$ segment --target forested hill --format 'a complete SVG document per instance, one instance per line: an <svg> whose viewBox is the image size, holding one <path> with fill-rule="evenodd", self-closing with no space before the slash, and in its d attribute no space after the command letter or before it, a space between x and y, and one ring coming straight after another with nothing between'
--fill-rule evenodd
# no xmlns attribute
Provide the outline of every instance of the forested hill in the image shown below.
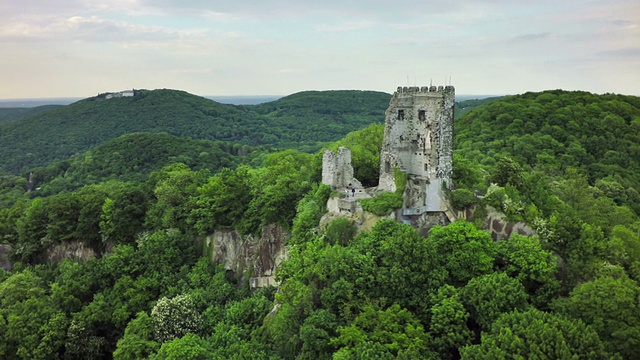
<svg viewBox="0 0 640 360"><path fill-rule="evenodd" d="M456 209L474 216L431 229L425 237L406 224L389 219L380 220L371 230L358 233L352 217L339 217L320 227L328 199L343 196L320 182L322 151L311 154L292 149L255 156L249 165L236 166L238 157L253 148L159 133L132 133L104 142L77 156L44 168L43 176L53 176L40 190L24 192L30 187L27 178L0 175L0 247L11 260L11 271L0 270L0 359L368 359L500 359L509 358L566 359L637 359L640 329L640 199L636 184L640 122L638 97L597 95L580 92L548 91L514 96L476 107L457 121L453 173L454 190L446 191ZM284 240L289 252L276 271L279 288L250 289L251 264L236 273L211 262L220 249L231 257L247 258L249 253L229 242L217 247L207 236L236 229L248 247L257 248L256 237L266 225L279 227L291 236ZM174 108L154 104L143 119L148 127L156 117L167 123L187 107L214 112L228 111L229 116L252 114L257 123L294 114L308 122L324 107L321 94L311 92L256 107L230 107L208 102L206 110L182 100ZM372 124L326 146L351 148L355 177L372 185L377 177L384 125ZM484 230L486 215L501 211L506 222L524 222L537 232L532 237L513 233L508 240L496 241ZM103 99L88 99L70 107L97 127L111 118L100 118L90 111L107 105ZM125 108L141 110L149 98L114 99L112 111ZM261 246L272 255L278 246L271 231ZM145 96L184 97L200 102L181 92L150 92ZM396 207L381 193L372 203L390 209ZM60 252L85 259L54 262ZM306 110L292 105L298 96L313 107ZM217 117L202 113L202 124ZM66 116L75 126L83 122ZM270 262L266 254L255 260Z"/></svg>
<svg viewBox="0 0 640 360"><path fill-rule="evenodd" d="M586 92L554 90L508 97L474 109L456 122L455 148L458 153L475 163L491 166L503 155L509 155L528 170L535 169L551 176L562 176L571 168L586 176L591 185L597 184L620 204L626 204L640 212L640 115L640 97L610 94L598 95Z"/></svg>
<svg viewBox="0 0 640 360"><path fill-rule="evenodd" d="M241 106L226 105L181 91L171 90L141 90L133 97L126 97L106 99L104 95L85 99L70 105L35 114L21 120L0 124L0 171L15 173L66 159L106 141L131 132L165 132L175 136L235 142L247 145L266 145L281 148L293 147L304 150L318 150L320 142L334 141L370 123L384 121L383 114L390 98L389 94L365 91L309 92L293 95L267 104L256 106ZM311 107L311 111L300 111L309 104L317 104ZM328 112L312 111L321 108L332 109ZM348 104L357 104L356 110Z"/></svg>
<svg viewBox="0 0 640 360"><path fill-rule="evenodd" d="M185 164L195 171L206 170L213 174L223 168L233 168L242 163L249 161L247 156L256 149L246 145L206 140L177 137L164 133L130 133L108 141L80 155L44 167L31 169L30 190L39 188L38 195L43 196L56 194L62 191L70 191L88 185L116 179L122 181L145 181L151 172L160 170L164 167L177 163Z"/></svg>
<svg viewBox="0 0 640 360"><path fill-rule="evenodd" d="M11 121L19 120L26 117L34 115L41 112L55 108L61 105L42 105L44 106L30 107L2 108L0 106L0 123Z"/></svg>

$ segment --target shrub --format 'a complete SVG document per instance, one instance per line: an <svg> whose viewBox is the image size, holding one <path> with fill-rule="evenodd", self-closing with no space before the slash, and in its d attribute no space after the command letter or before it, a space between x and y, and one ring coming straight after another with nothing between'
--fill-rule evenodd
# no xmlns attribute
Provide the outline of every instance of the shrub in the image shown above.
<svg viewBox="0 0 640 360"><path fill-rule="evenodd" d="M473 192L467 189L462 188L451 191L451 198L453 206L458 209L463 209L468 207L477 203L477 200Z"/></svg>
<svg viewBox="0 0 640 360"><path fill-rule="evenodd" d="M325 232L325 239L331 244L338 244L344 246L348 245L351 239L355 236L356 232L355 228L349 219L345 218L338 218L330 222Z"/></svg>
<svg viewBox="0 0 640 360"><path fill-rule="evenodd" d="M378 195L372 198L368 199L364 199L360 200L363 210L367 211L379 216L385 216L391 214L394 210L402 207L403 203L403 199L401 194L395 193L386 192Z"/></svg>

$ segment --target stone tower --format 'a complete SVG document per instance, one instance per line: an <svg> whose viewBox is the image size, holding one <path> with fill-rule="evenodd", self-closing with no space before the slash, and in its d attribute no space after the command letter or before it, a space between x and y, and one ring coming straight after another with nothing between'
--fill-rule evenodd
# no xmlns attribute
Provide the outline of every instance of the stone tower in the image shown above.
<svg viewBox="0 0 640 360"><path fill-rule="evenodd" d="M396 167L411 175L431 180L441 179L448 184L451 178L452 168L453 140L453 123L455 96L454 86L438 87L399 87L395 93L386 112L383 146L381 154L380 183L379 187L387 191L395 191L395 185L393 179L393 168Z"/></svg>
<svg viewBox="0 0 640 360"><path fill-rule="evenodd" d="M351 151L345 147L339 147L337 153L330 150L326 150L323 155L322 167L322 184L330 185L333 189L346 188L350 185L357 188L362 188L361 184L354 176L354 170L352 166Z"/></svg>
<svg viewBox="0 0 640 360"><path fill-rule="evenodd" d="M404 215L418 215L428 212L447 212L448 204L441 188L449 186L452 174L453 132L455 93L454 86L430 86L428 87L398 87L391 100L386 114L383 145L380 158L380 168L379 189L386 191L395 191L394 167L410 175L405 192Z"/></svg>

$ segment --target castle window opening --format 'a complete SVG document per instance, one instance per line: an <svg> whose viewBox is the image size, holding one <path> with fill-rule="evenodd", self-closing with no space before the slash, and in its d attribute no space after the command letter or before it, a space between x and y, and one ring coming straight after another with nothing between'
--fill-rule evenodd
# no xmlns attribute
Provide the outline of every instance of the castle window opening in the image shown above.
<svg viewBox="0 0 640 360"><path fill-rule="evenodd" d="M405 116L404 110L400 109L399 111L398 109L398 119L400 120L404 120L404 114Z"/></svg>
<svg viewBox="0 0 640 360"><path fill-rule="evenodd" d="M421 121L425 121L426 119L426 114L425 110L419 110L418 115L419 120Z"/></svg>

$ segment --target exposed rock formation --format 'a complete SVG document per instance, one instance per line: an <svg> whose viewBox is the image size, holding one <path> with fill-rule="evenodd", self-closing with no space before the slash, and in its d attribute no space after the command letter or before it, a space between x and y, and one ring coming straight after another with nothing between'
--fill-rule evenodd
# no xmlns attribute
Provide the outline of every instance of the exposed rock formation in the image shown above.
<svg viewBox="0 0 640 360"><path fill-rule="evenodd" d="M11 245L7 244L0 244L0 269L3 269L9 271L12 269L12 264L9 257L11 253L12 249Z"/></svg>
<svg viewBox="0 0 640 360"><path fill-rule="evenodd" d="M87 245L83 242L75 241L67 242L55 244L52 245L47 248L44 254L46 261L58 263L65 259L86 261L91 258L96 257L96 253L93 248Z"/></svg>
<svg viewBox="0 0 640 360"><path fill-rule="evenodd" d="M487 215L484 220L484 224L483 228L489 231L494 240L506 240L514 233L527 236L535 235L535 231L529 226L523 222L510 222L506 220L505 214L497 211L491 207L487 207Z"/></svg>
<svg viewBox="0 0 640 360"><path fill-rule="evenodd" d="M250 276L250 285L254 288L272 285L277 285L275 278L275 271L277 267L287 256L287 252L283 242L291 235L283 231L281 227L274 225L264 226L260 238L249 235L243 236L235 230L217 231L204 239L204 248L210 258L216 263L224 265L225 269L235 273Z"/></svg>

